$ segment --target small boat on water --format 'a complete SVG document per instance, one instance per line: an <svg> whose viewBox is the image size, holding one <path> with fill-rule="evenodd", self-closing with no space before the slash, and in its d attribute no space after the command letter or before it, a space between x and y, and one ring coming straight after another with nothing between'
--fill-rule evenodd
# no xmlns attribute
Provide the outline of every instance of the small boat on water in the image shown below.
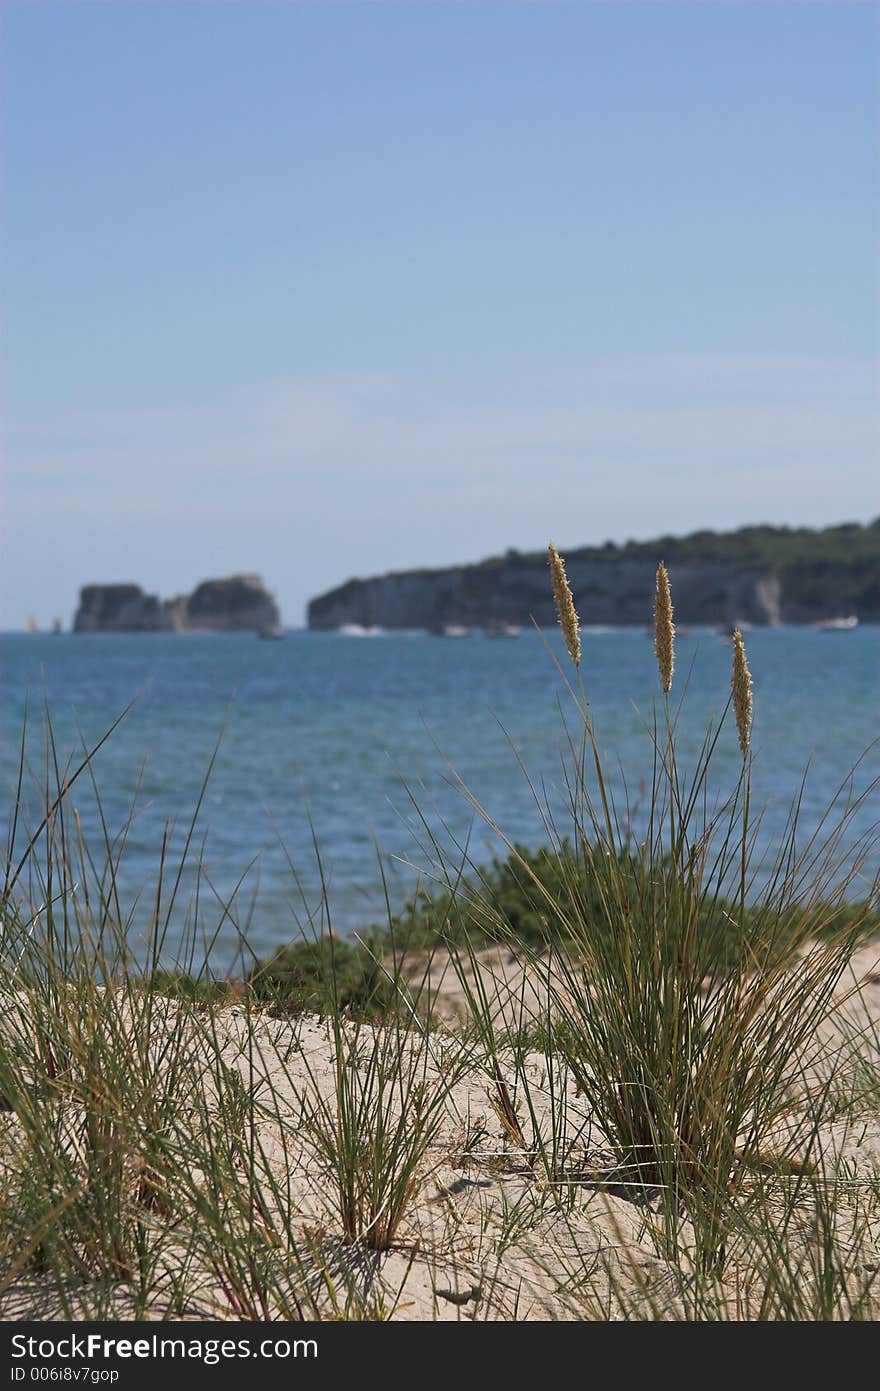
<svg viewBox="0 0 880 1391"><path fill-rule="evenodd" d="M843 617L840 617L819 621L814 624L815 630L819 632L837 632L850 631L854 629L858 626L858 618L855 614Z"/></svg>
<svg viewBox="0 0 880 1391"><path fill-rule="evenodd" d="M448 638L463 638L472 636L473 631L471 628L457 624L442 624L431 628L430 632L432 636Z"/></svg>
<svg viewBox="0 0 880 1391"><path fill-rule="evenodd" d="M492 639L509 638L515 638L520 636L522 630L519 625L507 623L489 624L485 629L485 636Z"/></svg>
<svg viewBox="0 0 880 1391"><path fill-rule="evenodd" d="M39 631L36 620L32 615L27 619L26 629L29 634L35 634Z"/></svg>
<svg viewBox="0 0 880 1391"><path fill-rule="evenodd" d="M286 637L286 630L280 625L263 625L257 631L258 638L262 640L279 640Z"/></svg>

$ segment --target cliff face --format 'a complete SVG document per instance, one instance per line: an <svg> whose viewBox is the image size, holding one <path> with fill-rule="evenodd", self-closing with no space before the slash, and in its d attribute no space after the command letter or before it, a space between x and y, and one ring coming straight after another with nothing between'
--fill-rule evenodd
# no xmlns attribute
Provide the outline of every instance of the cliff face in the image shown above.
<svg viewBox="0 0 880 1391"><path fill-rule="evenodd" d="M353 580L311 601L308 608L308 627L325 630L349 623L388 628L433 628L447 624L479 627L499 623L552 625L555 617L545 557L513 555L486 565L397 573L365 580ZM668 564L677 621L683 624L728 624L741 621L759 624L812 621L855 611L863 619L880 618L880 592L876 566L854 593L851 565L824 565L820 582L809 583L803 566L742 566L726 561ZM566 556L566 568L581 621L586 624L643 625L651 622L657 558Z"/></svg>
<svg viewBox="0 0 880 1391"><path fill-rule="evenodd" d="M79 605L73 623L74 633L107 632L234 631L277 627L280 623L280 616L276 603L256 575L245 575L201 582L191 595L184 595L165 601L146 593L137 584L91 585L81 588Z"/></svg>

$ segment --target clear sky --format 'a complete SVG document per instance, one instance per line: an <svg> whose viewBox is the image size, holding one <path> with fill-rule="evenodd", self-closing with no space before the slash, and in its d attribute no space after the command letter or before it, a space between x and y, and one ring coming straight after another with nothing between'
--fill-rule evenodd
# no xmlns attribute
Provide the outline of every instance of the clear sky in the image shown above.
<svg viewBox="0 0 880 1391"><path fill-rule="evenodd" d="M306 598L357 574L480 558L508 547L566 546L759 521L822 524L880 513L877 361L880 7L869 3L282 3L3 0L0 6L0 297L3 451L0 627L71 617L80 583L132 580L166 596L236 570L262 572L290 624L301 622Z"/></svg>

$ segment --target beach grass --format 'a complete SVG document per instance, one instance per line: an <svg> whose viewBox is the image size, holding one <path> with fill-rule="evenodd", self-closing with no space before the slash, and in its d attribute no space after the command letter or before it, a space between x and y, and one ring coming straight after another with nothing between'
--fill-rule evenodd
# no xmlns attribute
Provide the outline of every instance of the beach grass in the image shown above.
<svg viewBox="0 0 880 1391"><path fill-rule="evenodd" d="M560 556L551 550L552 580L572 667L558 674L571 709L563 724L565 824L536 789L546 843L530 849L509 841L470 787L460 790L498 842L490 865L432 837L432 885L351 943L333 934L329 885L299 938L257 961L235 900L207 892L197 830L212 763L176 854L169 833L158 847L155 880L126 902L119 873L131 824L108 826L91 747L62 762L46 710L44 767L28 768L25 731L8 833L0 919L0 1309L4 1317L289 1319L490 1318L844 1319L877 1317L880 1232L880 1019L876 838L852 829L873 788L845 780L821 827L801 828L798 806L774 848L760 848L750 745L752 679L741 634L734 643L729 704L687 766L678 749L672 600L665 571L657 576L657 712L644 733L649 792L640 818L614 789L589 703L589 662ZM722 740L734 740L741 756L735 785L718 794L712 764ZM240 932L240 971L215 974L212 944L231 928ZM83 832L82 799L90 797L100 836L90 845Z"/></svg>

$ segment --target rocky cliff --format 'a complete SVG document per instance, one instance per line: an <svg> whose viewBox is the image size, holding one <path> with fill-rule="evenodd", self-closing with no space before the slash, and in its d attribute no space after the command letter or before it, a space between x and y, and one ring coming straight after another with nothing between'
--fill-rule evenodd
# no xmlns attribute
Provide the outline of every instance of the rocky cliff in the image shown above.
<svg viewBox="0 0 880 1391"><path fill-rule="evenodd" d="M490 570L459 566L450 570L398 573L361 581L355 580L310 602L307 619L311 628L334 628L346 623L387 628L434 628L449 625L477 626L537 623L542 626L556 622L546 563L507 562ZM774 577L755 571L741 571L724 564L669 567L677 620L682 623L727 622L737 620L759 623L778 622L781 617L779 586ZM579 562L567 559L567 573L582 622L593 624L645 624L651 620L656 565L642 561Z"/></svg>
<svg viewBox="0 0 880 1391"><path fill-rule="evenodd" d="M258 630L276 628L280 623L280 615L276 604L257 575L242 575L229 578L203 581L191 594L164 601L133 584L89 585L81 588L79 604L73 623L74 633L115 632L165 632Z"/></svg>
<svg viewBox="0 0 880 1391"><path fill-rule="evenodd" d="M818 532L756 526L725 535L706 532L689 537L565 552L567 572L581 620L586 624L641 625L650 622L657 562L667 561L678 623L707 624L809 622L853 613L863 620L880 620L880 523L867 528L854 524ZM353 580L312 600L308 608L308 626L320 630L350 624L388 628L440 628L445 625L552 624L555 620L545 553L524 555L511 550L504 556L475 565L396 573L363 580Z"/></svg>

